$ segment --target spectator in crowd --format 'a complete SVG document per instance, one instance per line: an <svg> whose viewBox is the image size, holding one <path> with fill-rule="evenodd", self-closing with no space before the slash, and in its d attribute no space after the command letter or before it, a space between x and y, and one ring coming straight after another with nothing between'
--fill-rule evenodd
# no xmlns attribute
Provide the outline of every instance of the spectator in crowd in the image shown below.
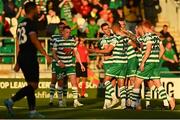
<svg viewBox="0 0 180 120"><path fill-rule="evenodd" d="M22 6L25 0L15 0L15 4L17 8L23 7Z"/></svg>
<svg viewBox="0 0 180 120"><path fill-rule="evenodd" d="M60 9L58 5L63 1L61 0L46 0L46 12L47 14L49 10L54 10L59 17L60 14L60 10L58 9Z"/></svg>
<svg viewBox="0 0 180 120"><path fill-rule="evenodd" d="M78 32L77 18L76 16L73 16L72 21L68 21L67 24L70 26L71 30L71 36L77 36Z"/></svg>
<svg viewBox="0 0 180 120"><path fill-rule="evenodd" d="M48 0L46 6L46 8L47 12L46 10L47 14L49 10L54 10L54 1L52 0Z"/></svg>
<svg viewBox="0 0 180 120"><path fill-rule="evenodd" d="M178 58L179 59L179 55L178 55L177 47L176 47L176 44L172 36L170 36L166 38L163 37L164 38L162 42L163 42L163 45L166 46L167 42L171 42L172 43L172 48L173 48L173 50L175 51L176 55ZM162 37L162 36L161 36Z"/></svg>
<svg viewBox="0 0 180 120"><path fill-rule="evenodd" d="M97 25L100 26L104 23L108 23L111 27L111 24L108 20L108 15L106 14L104 14L101 16L100 17L97 21ZM97 38L98 36L98 38L103 36L103 33L101 27L98 32Z"/></svg>
<svg viewBox="0 0 180 120"><path fill-rule="evenodd" d="M61 17L61 22L65 24L66 26L67 24L67 23L66 19L62 18Z"/></svg>
<svg viewBox="0 0 180 120"><path fill-rule="evenodd" d="M80 7L81 13L81 15L84 17L82 18L87 18L88 17L90 12L92 9L87 0L82 0L82 6Z"/></svg>
<svg viewBox="0 0 180 120"><path fill-rule="evenodd" d="M172 36L168 31L168 25L163 25L163 28L160 32L161 36L162 36L166 39L168 37L172 37Z"/></svg>
<svg viewBox="0 0 180 120"><path fill-rule="evenodd" d="M38 18L37 22L38 30L38 35L41 37L46 36L46 31L47 21L46 14L45 16L44 11L42 11L40 7L42 6L37 5L38 16L37 20Z"/></svg>
<svg viewBox="0 0 180 120"><path fill-rule="evenodd" d="M104 4L103 7L103 11L102 9L99 13L100 17L104 15L105 14L109 15L108 16L107 21L108 19L108 23L109 22L112 24L114 20L113 17L113 15L110 9L109 8L108 4Z"/></svg>
<svg viewBox="0 0 180 120"><path fill-rule="evenodd" d="M77 83L81 82L80 81L80 77L82 81L81 92L81 98L84 98L85 96L86 90L86 86L87 76L88 78L87 74L88 64L90 60L89 59L89 54L84 42L85 42L85 39L82 35L80 38L79 36L78 46L77 44L77 49L79 53L80 57L82 63L85 68L85 71L81 71L81 66L79 62L77 60L76 63L76 71ZM80 86L79 89L80 91Z"/></svg>
<svg viewBox="0 0 180 120"><path fill-rule="evenodd" d="M88 17L96 19L98 18L98 9L94 8L93 7L91 13L90 11L90 16Z"/></svg>
<svg viewBox="0 0 180 120"><path fill-rule="evenodd" d="M109 6L110 0L97 0L102 4L108 4Z"/></svg>
<svg viewBox="0 0 180 120"><path fill-rule="evenodd" d="M115 10L118 8L122 8L124 3L123 4L123 0L110 0L110 1L109 5L110 9Z"/></svg>
<svg viewBox="0 0 180 120"><path fill-rule="evenodd" d="M93 8L97 9L97 11L101 11L103 6L99 1L100 0L92 0L90 4L92 7Z"/></svg>
<svg viewBox="0 0 180 120"><path fill-rule="evenodd" d="M10 29L10 19L9 18L5 18L5 14L4 14L2 15L1 16L1 23L3 23L3 24L2 28L3 26L2 34L4 36L8 36L8 37L13 35L11 34Z"/></svg>
<svg viewBox="0 0 180 120"><path fill-rule="evenodd" d="M137 24L137 22L141 20L141 19L138 6L136 4L134 1L135 0L128 0L127 4L124 6L124 14L127 26L127 29L133 32L134 34L135 32L135 27Z"/></svg>
<svg viewBox="0 0 180 120"><path fill-rule="evenodd" d="M169 40L166 44L165 50L163 58L162 66L165 67L169 68L169 70L174 71L178 70L178 64L179 62L175 52L172 47L172 44Z"/></svg>
<svg viewBox="0 0 180 120"><path fill-rule="evenodd" d="M78 29L78 36L85 35L86 37L86 31L88 23L87 22L83 17L79 16L77 19Z"/></svg>
<svg viewBox="0 0 180 120"><path fill-rule="evenodd" d="M99 29L99 27L96 23L95 19L93 18L92 17L89 21L89 23L86 31L88 39L89 38L96 38L97 37L97 33Z"/></svg>
<svg viewBox="0 0 180 120"><path fill-rule="evenodd" d="M172 47L176 54L179 60L178 50L177 52L176 44L173 37L170 33L169 31L168 33L168 25L163 25L163 28L160 32L160 36L164 38L163 43L164 47L168 41L172 42Z"/></svg>
<svg viewBox="0 0 180 120"><path fill-rule="evenodd" d="M71 0L64 0L59 4L60 12L60 18L63 18L67 20L65 21L72 21L72 16L71 9L73 8L73 4L72 4Z"/></svg>
<svg viewBox="0 0 180 120"><path fill-rule="evenodd" d="M47 19L47 36L52 36L50 35L54 34L55 30L57 26L57 25L60 21L59 17L56 15L55 11L51 10L49 10L47 17L46 15Z"/></svg>
<svg viewBox="0 0 180 120"><path fill-rule="evenodd" d="M8 0L4 3L4 7L5 15L6 17L11 18L16 16L16 12L18 11L14 11L17 9L15 9L15 5L13 1L12 0Z"/></svg>
<svg viewBox="0 0 180 120"><path fill-rule="evenodd" d="M45 15L47 13L46 8L46 6L47 0L36 0L36 4L40 7L40 11L42 11Z"/></svg>

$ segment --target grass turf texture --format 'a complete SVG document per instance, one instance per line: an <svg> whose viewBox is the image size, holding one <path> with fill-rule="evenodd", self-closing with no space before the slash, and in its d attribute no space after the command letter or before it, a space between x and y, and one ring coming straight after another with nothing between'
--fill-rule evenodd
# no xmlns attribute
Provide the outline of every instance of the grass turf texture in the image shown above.
<svg viewBox="0 0 180 120"><path fill-rule="evenodd" d="M39 98L36 100L37 106L37 110L48 118L51 119L61 118L66 119L74 119L72 118L79 119L154 119L152 118L161 119L165 119L180 118L180 100L176 100L176 107L174 111L166 110L161 111L161 107L162 101L158 100L152 100L151 102L153 107L155 107L154 110L148 110L144 109L145 102L144 100L142 101L143 109L142 111L138 111L118 110L112 110L114 109L104 110L102 109L104 100L103 98L97 98L97 89L88 89L87 93L89 94L89 98L80 98L79 101L85 105L82 107L77 108L73 108L73 100L68 98L67 103L67 108L59 108L58 106L58 102L57 97L54 101L54 107L50 107L48 106L49 100L49 98ZM0 119L11 119L7 113L7 111L3 103L4 99L8 98L11 94L16 92L19 89L1 89L0 96ZM21 100L15 103L14 107L15 117L12 118L15 119L19 119L17 118L23 119L27 119L28 117L28 111L26 98ZM48 92L49 90L47 89L43 89ZM11 81L14 79L10 79Z"/></svg>

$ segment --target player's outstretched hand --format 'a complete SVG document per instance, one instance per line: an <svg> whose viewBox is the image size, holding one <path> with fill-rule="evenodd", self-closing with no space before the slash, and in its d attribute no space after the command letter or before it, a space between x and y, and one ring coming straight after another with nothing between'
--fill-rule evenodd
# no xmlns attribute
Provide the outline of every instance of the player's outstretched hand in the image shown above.
<svg viewBox="0 0 180 120"><path fill-rule="evenodd" d="M16 63L14 67L14 71L17 72L20 70L20 67L18 63Z"/></svg>

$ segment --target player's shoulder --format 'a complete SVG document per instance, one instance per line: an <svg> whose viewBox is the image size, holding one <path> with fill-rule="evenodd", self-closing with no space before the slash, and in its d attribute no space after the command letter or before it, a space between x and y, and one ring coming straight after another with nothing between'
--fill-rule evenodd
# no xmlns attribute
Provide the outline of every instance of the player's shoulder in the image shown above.
<svg viewBox="0 0 180 120"><path fill-rule="evenodd" d="M57 34L54 34L50 37L54 39L57 38L61 38L61 36Z"/></svg>
<svg viewBox="0 0 180 120"><path fill-rule="evenodd" d="M74 36L69 36L68 40L74 42L75 42L75 40Z"/></svg>

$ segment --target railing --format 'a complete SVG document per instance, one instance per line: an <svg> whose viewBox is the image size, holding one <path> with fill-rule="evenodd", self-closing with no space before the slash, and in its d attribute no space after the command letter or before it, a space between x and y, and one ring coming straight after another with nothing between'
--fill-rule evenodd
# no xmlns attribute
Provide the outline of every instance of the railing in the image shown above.
<svg viewBox="0 0 180 120"><path fill-rule="evenodd" d="M17 54L16 56L16 46L15 46L16 44L16 40L12 37L0 37L0 42L4 41L2 40L13 39L14 43L13 41L12 43L15 47L15 48L14 53L1 53L0 51L0 57L7 56L12 56L14 58L14 62L11 64L15 64L16 62ZM38 39L42 42L44 42L44 48L47 53L50 52L48 50L49 46L48 42L50 38L48 37L39 37ZM87 38L84 40L91 41L96 41L99 39L95 38ZM97 56L97 55L101 56L103 54L97 54L93 53L89 55L92 56ZM46 69L48 69L47 61L45 60ZM38 57L42 57L43 56L39 53L38 52ZM51 53L48 54L51 56Z"/></svg>

